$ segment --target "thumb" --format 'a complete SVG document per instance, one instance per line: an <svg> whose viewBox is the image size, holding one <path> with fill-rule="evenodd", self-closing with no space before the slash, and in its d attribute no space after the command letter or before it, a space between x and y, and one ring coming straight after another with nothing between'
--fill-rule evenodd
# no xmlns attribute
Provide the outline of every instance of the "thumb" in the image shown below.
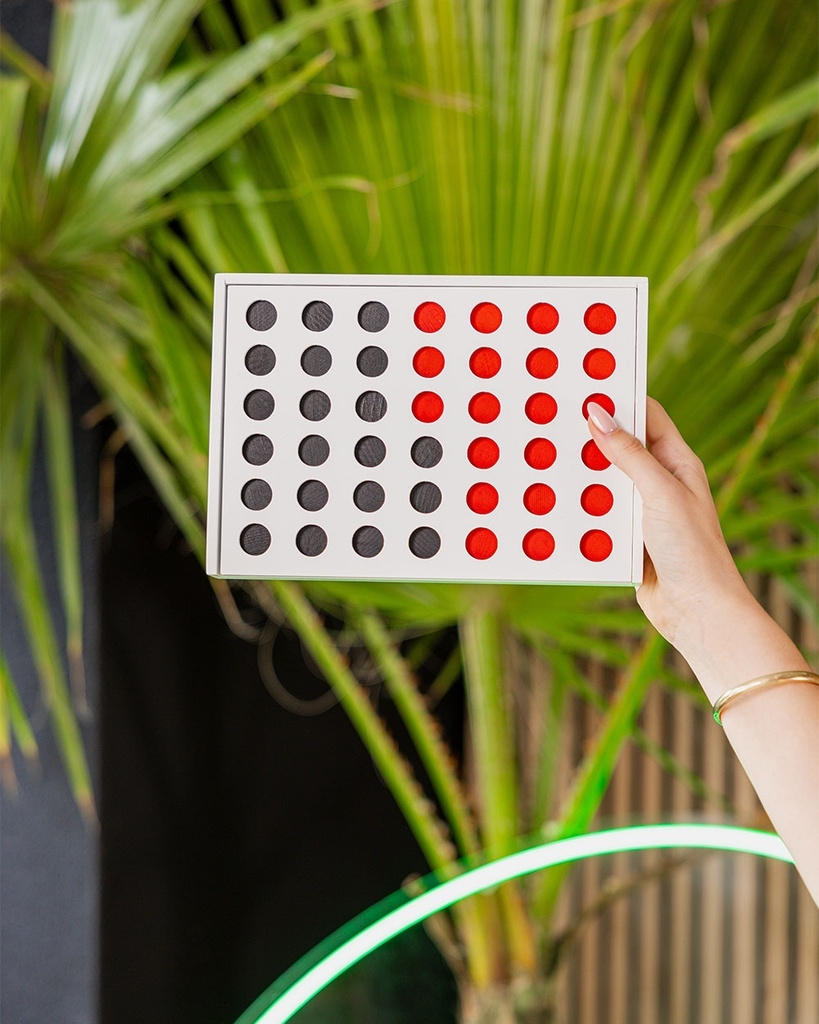
<svg viewBox="0 0 819 1024"><path fill-rule="evenodd" d="M588 404L588 426L595 442L605 457L632 480L644 500L656 494L659 489L667 485L672 475L659 463L638 438L624 430L609 413L599 404L593 402Z"/></svg>

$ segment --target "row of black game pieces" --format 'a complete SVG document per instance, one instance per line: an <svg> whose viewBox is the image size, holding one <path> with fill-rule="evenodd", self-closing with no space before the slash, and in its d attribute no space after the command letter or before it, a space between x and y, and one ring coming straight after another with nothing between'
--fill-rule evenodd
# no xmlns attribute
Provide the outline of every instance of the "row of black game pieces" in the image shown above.
<svg viewBox="0 0 819 1024"><path fill-rule="evenodd" d="M367 525L357 529L351 539L352 549L360 556L366 558L376 557L384 548L384 536L376 526ZM326 532L319 525L307 524L296 533L295 543L299 553L309 557L315 557L322 554L327 546L328 540ZM419 527L412 532L408 540L408 546L411 553L421 559L430 558L437 554L441 546L440 535L431 527ZM240 545L247 554L257 556L265 553L270 548L271 538L269 530L261 524L255 523L245 527L240 536Z"/></svg>
<svg viewBox="0 0 819 1024"><path fill-rule="evenodd" d="M384 329L389 322L389 311L383 303L376 301L368 301L361 306L357 315L359 326L372 334ZM301 319L304 326L310 331L319 332L326 330L333 322L333 311L329 304L317 299L307 304L303 310ZM257 300L250 305L246 313L246 322L255 331L263 332L272 329L278 318L276 307L268 300Z"/></svg>
<svg viewBox="0 0 819 1024"><path fill-rule="evenodd" d="M355 406L357 415L363 422L377 422L383 418L387 411L387 402L383 394L376 391L366 391L357 398ZM318 422L326 418L332 407L331 398L324 392L317 390L311 390L302 396L299 407L302 416L312 422ZM259 422L269 418L275 408L275 400L269 392L260 389L250 392L246 397L243 405L246 416Z"/></svg>
<svg viewBox="0 0 819 1024"><path fill-rule="evenodd" d="M354 446L354 455L360 465L370 468L380 465L386 457L387 451L386 446L382 439L371 434L360 439ZM417 439L412 445L410 451L413 462L421 468L434 468L443 458L443 446L436 438L425 436ZM322 466L330 456L330 446L328 441L320 435L309 435L300 442L298 449L299 458L306 466ZM257 434L248 438L243 445L243 457L252 465L264 465L272 458L274 450L273 442L265 435Z"/></svg>
<svg viewBox="0 0 819 1024"><path fill-rule="evenodd" d="M384 489L377 481L365 480L356 485L353 491L353 502L360 511L371 513L380 510L384 503L386 496ZM440 507L442 496L440 488L430 481L420 481L410 489L409 502L416 511L426 514L434 512ZM313 512L323 510L329 499L328 487L321 481L313 479L302 482L296 493L298 503L304 510ZM273 498L273 492L269 483L261 479L253 479L244 485L241 494L242 503L250 510L261 511L269 506Z"/></svg>
<svg viewBox="0 0 819 1024"><path fill-rule="evenodd" d="M359 372L368 377L379 377L385 372L389 364L388 354L379 346L367 346L360 351L356 359L356 365ZM300 365L305 373L314 377L324 376L330 370L333 361L331 352L322 345L311 345L301 355ZM276 367L276 356L274 351L266 345L254 345L247 352L245 358L246 369L255 376L266 376Z"/></svg>

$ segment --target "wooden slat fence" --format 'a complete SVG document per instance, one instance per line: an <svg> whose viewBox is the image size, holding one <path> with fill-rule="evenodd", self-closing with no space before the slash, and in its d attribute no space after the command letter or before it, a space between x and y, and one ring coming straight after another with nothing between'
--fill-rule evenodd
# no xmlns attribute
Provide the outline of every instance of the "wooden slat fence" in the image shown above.
<svg viewBox="0 0 819 1024"><path fill-rule="evenodd" d="M699 853L610 904L586 926L558 973L558 1024L819 1024L819 913L792 866L738 854ZM765 828L766 819L753 790L725 738L706 710L694 706L689 699L657 686L650 695L641 717L641 726L651 738L669 748L681 763L701 774L710 789L728 798L734 809L733 816L693 793L686 783L668 774L632 743L623 751L596 827L667 821L727 821ZM585 908L599 900L604 887L621 884L631 876L654 871L681 855L653 851L588 860L575 868L558 907L556 928L566 927ZM558 790L563 792L599 720L586 703L574 698L567 714L558 774ZM797 621L784 594L774 586L759 584L758 594L772 613L808 651L819 650L815 624ZM593 666L591 683L606 692L613 682Z"/></svg>

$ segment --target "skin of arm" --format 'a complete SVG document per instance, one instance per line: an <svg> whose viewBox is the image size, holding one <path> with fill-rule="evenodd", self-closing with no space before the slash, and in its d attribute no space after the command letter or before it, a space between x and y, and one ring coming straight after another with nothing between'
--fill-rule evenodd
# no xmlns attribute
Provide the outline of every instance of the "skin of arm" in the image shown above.
<svg viewBox="0 0 819 1024"><path fill-rule="evenodd" d="M601 452L633 481L642 498L645 556L643 584L637 589L637 601L651 623L686 659L712 704L726 691L751 679L771 673L810 668L797 647L752 596L739 573L723 537L704 468L661 405L649 397L647 408L647 446L621 428L605 410L593 403L589 406L589 429ZM739 698L723 711L724 730L771 820L789 850L815 902L819 905L819 686L808 683L789 683Z"/></svg>

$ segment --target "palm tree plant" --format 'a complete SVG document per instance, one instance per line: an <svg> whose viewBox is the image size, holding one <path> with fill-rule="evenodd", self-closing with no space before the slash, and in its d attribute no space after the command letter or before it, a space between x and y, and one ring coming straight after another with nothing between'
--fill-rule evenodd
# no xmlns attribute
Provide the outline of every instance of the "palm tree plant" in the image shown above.
<svg viewBox="0 0 819 1024"><path fill-rule="evenodd" d="M816 612L801 569L815 552L816 229L816 11L808 2L740 4L695 0L588 3L581 0L330 2L89 0L57 8L51 69L47 71L3 38L3 142L0 154L2 237L2 543L79 807L92 815L93 799L55 628L46 605L30 518L31 455L40 428L45 439L71 671L80 673L82 624L64 354L73 351L96 386L121 440L130 444L193 552L204 554L211 278L214 271L647 275L651 282L649 383L708 466L727 537L745 567L781 578L799 609ZM637 723L641 704L653 684L697 692L667 667L665 642L644 623L630 594L597 588L272 581L239 584L272 619L294 629L354 723L433 869L456 873L459 858L503 856L526 834L565 837L590 827L625 740L648 744ZM453 912L442 948L460 986L463 1022L549 1020L554 966L552 916L565 873L557 869L466 902ZM554 764L566 696L574 691L600 709L599 728L566 790L556 789ZM403 719L428 778L422 787L373 707L356 671L378 672ZM467 758L457 765L436 723L432 701L462 674L467 697ZM12 738L30 753L34 740L6 665L0 663L0 756L8 766ZM419 688L414 668L453 629L458 640L429 690ZM591 686L583 670L589 657L608 665L616 684L608 697ZM213 582L229 623L247 633L227 583ZM666 750L650 748L670 771L685 774Z"/></svg>

